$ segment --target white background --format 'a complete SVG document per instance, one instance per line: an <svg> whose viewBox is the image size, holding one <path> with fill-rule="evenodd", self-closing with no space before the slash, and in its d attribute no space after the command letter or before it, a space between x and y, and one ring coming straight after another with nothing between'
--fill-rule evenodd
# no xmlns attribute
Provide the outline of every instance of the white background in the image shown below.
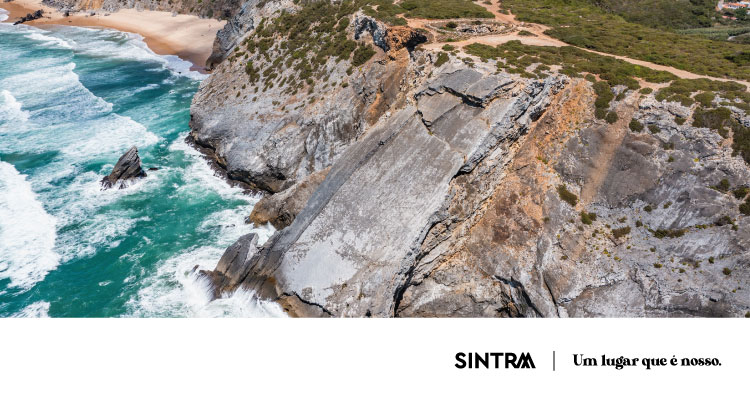
<svg viewBox="0 0 750 400"><path fill-rule="evenodd" d="M0 399L249 399L284 398L307 399L498 399L515 395L530 399L568 398L635 399L674 398L687 399L750 399L750 319L631 319L547 320L409 319L292 320L288 319L154 320L68 320L0 319ZM609 367L574 367L574 352L601 359L601 354L616 357L719 357L721 367L655 367L648 371L640 365L619 370ZM454 367L456 352L531 352L537 369L461 370ZM552 372L552 350L556 352L556 371Z"/></svg>

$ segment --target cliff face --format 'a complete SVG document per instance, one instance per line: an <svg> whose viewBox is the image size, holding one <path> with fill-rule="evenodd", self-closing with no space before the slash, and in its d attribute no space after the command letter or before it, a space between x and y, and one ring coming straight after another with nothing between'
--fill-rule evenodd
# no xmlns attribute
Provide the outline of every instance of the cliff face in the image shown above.
<svg viewBox="0 0 750 400"><path fill-rule="evenodd" d="M276 38L266 52L249 52L269 37L260 23L281 9L296 10L294 4L250 2L227 35L215 72L203 82L191 108L193 141L211 150L214 158L233 177L273 194L260 214L279 213L284 227L259 249L249 235L230 248L215 271L205 273L219 293L243 286L280 302L293 316L741 316L750 310L750 224L740 210L742 188L750 182L750 169L740 156L733 155L731 137L725 138L712 129L691 127L692 109L674 102L657 101L655 95L629 91L611 102L618 121L610 123L594 118L595 95L590 82L553 73L543 80L497 72L495 66L477 59L438 61L437 54L414 47L424 38L409 28L389 28L362 14L350 15L339 32L360 45L371 43L375 53L363 63L331 56L305 79L295 79L294 61L283 69L285 42ZM733 108L733 118L749 126L742 110ZM307 201L303 209L283 210L284 203L294 204Z"/></svg>

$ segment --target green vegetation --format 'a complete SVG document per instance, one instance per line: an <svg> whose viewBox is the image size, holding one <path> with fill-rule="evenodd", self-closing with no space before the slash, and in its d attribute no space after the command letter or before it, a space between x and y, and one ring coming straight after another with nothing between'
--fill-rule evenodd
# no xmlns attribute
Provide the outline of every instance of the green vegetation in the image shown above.
<svg viewBox="0 0 750 400"><path fill-rule="evenodd" d="M750 196L744 203L740 204L739 209L739 210L741 214L750 216Z"/></svg>
<svg viewBox="0 0 750 400"><path fill-rule="evenodd" d="M627 21L659 29L669 28L674 29L700 27L707 27L712 25L712 18L715 14L713 10L716 5L715 0L630 0L626 1L618 0L590 0L590 2L604 10L621 16Z"/></svg>
<svg viewBox="0 0 750 400"><path fill-rule="evenodd" d="M609 111L606 115L605 117L605 121L610 124L616 123L619 117L614 111Z"/></svg>
<svg viewBox="0 0 750 400"><path fill-rule="evenodd" d="M442 46L442 50L449 52L454 50L456 49L455 46L450 45L448 44L444 44L446 45Z"/></svg>
<svg viewBox="0 0 750 400"><path fill-rule="evenodd" d="M566 185L559 185L557 188L558 193L561 199L569 204L574 207L577 205L578 199L576 195L571 192L567 189Z"/></svg>
<svg viewBox="0 0 750 400"><path fill-rule="evenodd" d="M708 39L720 41L727 41L730 37L743 36L748 36L747 33L750 33L750 26L711 26L713 27L701 28L683 29L678 31L678 33L688 35L697 35ZM744 38L738 41L736 39L732 41L742 42Z"/></svg>
<svg viewBox="0 0 750 400"><path fill-rule="evenodd" d="M528 77L544 78L547 74L542 71L530 73L526 72L527 68L536 63L548 66L555 65L561 66L560 72L572 77L580 77L583 72L597 75L610 86L624 85L633 90L638 89L639 85L634 78L640 78L650 82L659 83L671 81L677 77L668 72L658 71L628 63L608 56L603 56L573 47L533 46L524 45L519 41L510 41L496 47L475 43L464 47L464 51L485 60L492 59L503 59L498 64L498 69Z"/></svg>
<svg viewBox="0 0 750 400"><path fill-rule="evenodd" d="M714 223L716 226L720 226L729 225L733 223L732 219L728 216L725 215L716 220Z"/></svg>
<svg viewBox="0 0 750 400"><path fill-rule="evenodd" d="M339 3L308 1L300 1L301 8L296 13L290 13L284 10L275 18L261 20L254 30L238 49L233 56L244 54L255 57L244 66L250 82L262 87L264 91L276 85L285 86L288 93L296 93L304 82L312 87L314 78L322 79L326 76L324 67L330 59L340 62L349 60L354 52L353 64L358 65L368 60L375 52L370 46L357 46L357 42L347 38L345 30L349 22L349 16L361 7L361 1L346 1Z"/></svg>
<svg viewBox="0 0 750 400"><path fill-rule="evenodd" d="M738 188L733 191L733 194L736 199L740 200L744 199L747 194L750 193L750 188L746 187L740 187L742 188Z"/></svg>
<svg viewBox="0 0 750 400"><path fill-rule="evenodd" d="M663 266L663 265L659 263L655 263L653 264L655 268L662 268Z"/></svg>
<svg viewBox="0 0 750 400"><path fill-rule="evenodd" d="M732 270L726 267L724 269L723 267L722 273L727 276L731 275Z"/></svg>
<svg viewBox="0 0 750 400"><path fill-rule="evenodd" d="M409 18L443 19L462 18L492 18L495 16L483 7L468 0L404 0L394 7L394 9L400 8L402 13ZM380 0L384 3L388 2Z"/></svg>
<svg viewBox="0 0 750 400"><path fill-rule="evenodd" d="M439 67L446 63L450 58L448 54L444 52L439 52L439 53L436 60L434 64L437 67Z"/></svg>
<svg viewBox="0 0 750 400"><path fill-rule="evenodd" d="M717 130L720 135L724 137L728 136L728 129L732 120L731 116L731 112L728 108L722 107L714 109L697 109L693 115L693 127L703 127Z"/></svg>
<svg viewBox="0 0 750 400"><path fill-rule="evenodd" d="M716 97L715 93L709 91L707 92L703 92L696 95L695 95L694 99L704 107L711 107L712 104L715 97Z"/></svg>
<svg viewBox="0 0 750 400"><path fill-rule="evenodd" d="M360 45L354 52L352 59L352 65L359 66L363 64L369 60L375 53L371 45Z"/></svg>
<svg viewBox="0 0 750 400"><path fill-rule="evenodd" d="M300 7L295 13L283 9L277 16L260 20L255 29L230 57L230 62L245 58L250 58L245 67L249 81L265 90L276 85L285 86L288 94L297 93L305 83L312 89L316 79L325 80L327 76L325 67L332 58L335 62L350 61L353 67L362 65L372 58L376 53L372 46L359 44L347 38L346 29L349 24L350 15L361 9L364 13L391 25L406 25L406 20L396 16L402 13L408 17L428 18L493 17L484 8L468 0L405 0L398 4L391 0L345 0L338 2L307 0L295 0ZM351 74L351 69L346 72Z"/></svg>
<svg viewBox="0 0 750 400"><path fill-rule="evenodd" d="M660 239L666 238L664 237L673 238L681 237L686 233L687 229L658 229L656 230L650 230L653 235Z"/></svg>
<svg viewBox="0 0 750 400"><path fill-rule="evenodd" d="M627 235L631 232L631 228L630 226L626 226L620 228L612 229L612 233L615 238L619 238L623 236Z"/></svg>
<svg viewBox="0 0 750 400"><path fill-rule="evenodd" d="M588 213L584 211L583 210L580 214L582 224L591 225L597 219L597 215L594 213Z"/></svg>
<svg viewBox="0 0 750 400"><path fill-rule="evenodd" d="M750 51L744 45L724 42L719 45L714 41L700 37L679 34L663 30L665 24L633 17L628 17L639 23L629 22L621 16L609 13L585 0L504 0L503 5L509 8L520 20L544 24L551 27L548 34L574 46L630 57L705 75L750 80ZM671 13L656 17L658 21L680 21L673 16L677 13L683 14L685 9L671 4ZM651 13L652 9L643 9L643 13ZM639 24L656 25L659 29Z"/></svg>
<svg viewBox="0 0 750 400"><path fill-rule="evenodd" d="M634 132L640 132L643 130L644 126L643 124L634 118L632 118L628 126L630 130Z"/></svg>
<svg viewBox="0 0 750 400"><path fill-rule="evenodd" d="M723 178L717 185L712 187L714 189L721 192L725 193L730 190L730 184L728 180L729 179Z"/></svg>
<svg viewBox="0 0 750 400"><path fill-rule="evenodd" d="M517 34L519 35L517 36L536 36L535 34L526 30L519 30Z"/></svg>

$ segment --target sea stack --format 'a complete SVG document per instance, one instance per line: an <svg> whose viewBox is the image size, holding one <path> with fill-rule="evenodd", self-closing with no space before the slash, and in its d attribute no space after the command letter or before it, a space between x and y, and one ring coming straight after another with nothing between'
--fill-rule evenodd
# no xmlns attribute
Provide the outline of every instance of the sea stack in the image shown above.
<svg viewBox="0 0 750 400"><path fill-rule="evenodd" d="M141 163L137 148L133 145L126 153L121 156L110 174L101 180L102 190L109 189L113 187L120 189L127 187L128 183L133 180L138 178L142 178L147 175L141 166Z"/></svg>

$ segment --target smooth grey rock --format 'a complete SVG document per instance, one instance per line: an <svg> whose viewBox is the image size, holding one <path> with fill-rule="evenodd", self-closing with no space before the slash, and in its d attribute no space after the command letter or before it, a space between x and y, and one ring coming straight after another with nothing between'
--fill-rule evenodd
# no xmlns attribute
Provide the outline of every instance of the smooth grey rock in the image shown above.
<svg viewBox="0 0 750 400"><path fill-rule="evenodd" d="M328 169L315 172L293 186L281 192L263 197L254 207L247 221L259 226L270 223L277 229L282 229L291 224L295 218L303 209L314 192L319 186L326 176Z"/></svg>

